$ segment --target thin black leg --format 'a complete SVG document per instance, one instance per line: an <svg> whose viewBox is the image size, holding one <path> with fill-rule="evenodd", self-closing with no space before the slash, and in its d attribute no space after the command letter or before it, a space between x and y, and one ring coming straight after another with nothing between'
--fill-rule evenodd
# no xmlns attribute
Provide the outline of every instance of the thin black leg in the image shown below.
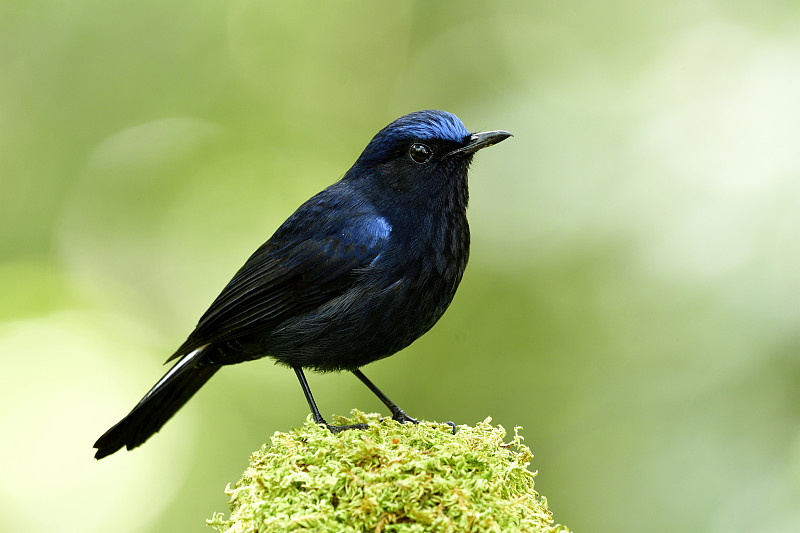
<svg viewBox="0 0 800 533"><path fill-rule="evenodd" d="M382 402L389 409L392 414L392 418L400 423L411 422L415 424L419 424L419 421L410 417L398 406L393 402L367 378L360 370L356 369L351 372L362 381Z"/></svg>
<svg viewBox="0 0 800 533"><path fill-rule="evenodd" d="M297 367L294 369L299 380L313 417L316 424L328 425L321 415L316 404L307 381L301 368Z"/></svg>
<svg viewBox="0 0 800 533"><path fill-rule="evenodd" d="M295 367L294 369L299 380L313 417L315 422L315 423L323 425L329 430L334 433L349 429L367 429L369 425L361 423L350 425L338 426L334 426L327 423L321 415L319 410L315 402L309 386L302 370L300 367Z"/></svg>

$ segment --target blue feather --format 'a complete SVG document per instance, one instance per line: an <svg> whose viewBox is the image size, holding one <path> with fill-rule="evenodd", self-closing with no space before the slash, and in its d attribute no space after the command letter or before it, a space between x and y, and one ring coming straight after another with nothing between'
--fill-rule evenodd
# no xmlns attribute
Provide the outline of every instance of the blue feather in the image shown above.
<svg viewBox="0 0 800 533"><path fill-rule="evenodd" d="M443 140L461 142L471 134L458 117L448 112L436 110L426 110L412 113L404 116L396 120L382 130L376 135L374 139L410 138L422 140Z"/></svg>

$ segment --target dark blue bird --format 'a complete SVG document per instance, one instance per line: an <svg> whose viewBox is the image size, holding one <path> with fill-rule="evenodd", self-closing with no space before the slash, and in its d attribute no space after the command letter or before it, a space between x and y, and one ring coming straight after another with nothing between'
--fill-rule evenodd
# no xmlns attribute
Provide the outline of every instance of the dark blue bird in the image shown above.
<svg viewBox="0 0 800 533"><path fill-rule="evenodd" d="M124 447L134 449L159 430L221 366L269 356L295 370L315 421L334 431L358 426L329 426L318 411L302 369L322 371L351 371L390 409L394 420L415 422L368 380L358 368L403 349L430 329L450 305L468 261L470 237L466 214L468 198L467 173L474 152L508 138L511 134L501 130L470 134L454 114L429 109L405 115L378 132L343 178L302 204L245 263L197 323L195 330L168 360L179 360L130 412L97 440L95 458L103 458Z"/></svg>

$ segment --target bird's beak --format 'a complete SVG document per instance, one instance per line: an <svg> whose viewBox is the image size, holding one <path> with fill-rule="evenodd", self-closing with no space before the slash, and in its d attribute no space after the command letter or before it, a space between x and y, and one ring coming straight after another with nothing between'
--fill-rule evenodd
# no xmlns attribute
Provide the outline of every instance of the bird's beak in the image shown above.
<svg viewBox="0 0 800 533"><path fill-rule="evenodd" d="M470 136L468 144L462 147L452 151L447 154L449 156L457 154L471 154L481 149L498 143L514 135L506 131L500 130L494 130L496 131L491 131L475 133Z"/></svg>

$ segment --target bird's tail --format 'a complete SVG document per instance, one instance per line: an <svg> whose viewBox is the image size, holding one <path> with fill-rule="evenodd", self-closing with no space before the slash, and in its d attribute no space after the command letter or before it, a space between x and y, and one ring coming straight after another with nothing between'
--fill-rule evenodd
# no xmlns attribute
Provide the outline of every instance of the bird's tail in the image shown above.
<svg viewBox="0 0 800 533"><path fill-rule="evenodd" d="M210 364L203 364L204 346L186 355L171 368L142 399L128 415L107 431L93 444L97 451L94 458L100 459L113 453L125 446L129 450L138 447L159 430L211 377L221 367Z"/></svg>

